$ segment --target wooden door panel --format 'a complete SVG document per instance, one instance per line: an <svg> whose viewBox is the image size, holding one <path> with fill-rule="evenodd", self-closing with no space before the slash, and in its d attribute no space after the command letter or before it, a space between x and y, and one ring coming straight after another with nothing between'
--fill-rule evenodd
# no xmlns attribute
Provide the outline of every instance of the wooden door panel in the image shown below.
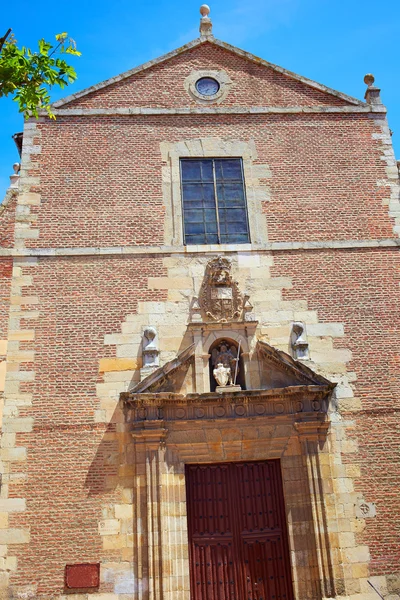
<svg viewBox="0 0 400 600"><path fill-rule="evenodd" d="M209 465L187 465L186 470L191 589L192 600L293 600L282 485L279 461L261 461L244 463L228 463Z"/></svg>
<svg viewBox="0 0 400 600"><path fill-rule="evenodd" d="M237 576L235 573L235 569L233 547L233 539L223 539L219 541L215 540L199 541L193 539L192 546L192 569L193 573L192 582L192 596L198 600L206 600L210 599L221 600L237 600L238 596L237 583Z"/></svg>
<svg viewBox="0 0 400 600"><path fill-rule="evenodd" d="M283 551L281 539L278 535L271 537L259 536L256 538L248 538L243 540L245 574L245 584L246 588L245 595L246 600L287 600L291 597L288 590L287 580L283 566Z"/></svg>

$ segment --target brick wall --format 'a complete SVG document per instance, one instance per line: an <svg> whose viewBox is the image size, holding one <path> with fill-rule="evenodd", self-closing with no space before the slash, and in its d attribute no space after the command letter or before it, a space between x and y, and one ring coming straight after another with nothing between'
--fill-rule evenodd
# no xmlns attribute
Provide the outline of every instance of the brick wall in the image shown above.
<svg viewBox="0 0 400 600"><path fill-rule="evenodd" d="M220 137L230 139L254 140L260 163L270 165L272 177L263 183L271 189L271 199L263 203L270 241L297 241L388 238L393 235L393 222L381 202L387 193L385 187L377 187L376 182L386 177L379 141L370 138L378 130L374 121L363 115L261 116L219 115L199 116L122 117L58 117L56 122L42 124L42 159L40 167L42 182L42 206L30 209L38 216L39 239L26 241L30 247L146 245L155 246L162 244L164 239L164 209L162 193L162 162L160 158L160 143L166 140L173 142L196 137Z"/></svg>
<svg viewBox="0 0 400 600"><path fill-rule="evenodd" d="M188 51L150 69L139 73L83 98L75 100L68 104L68 108L88 107L97 108L145 106L150 107L173 107L196 106L195 100L190 98L184 88L184 80L194 70L225 70L232 81L232 87L222 106L250 106L254 105L287 106L346 105L345 101L319 91L268 68L262 66L211 44L207 43Z"/></svg>
<svg viewBox="0 0 400 600"><path fill-rule="evenodd" d="M377 503L377 518L366 521L366 529L358 534L360 543L369 544L371 555L371 569L373 576L399 571L400 551L397 543L400 518L400 508L397 489L399 476L398 461L400 443L397 431L400 405L399 393L400 377L398 348L400 341L400 335L397 325L400 315L400 309L397 297L400 280L400 261L397 249L382 250L371 249L344 251L319 251L296 253L274 254L275 266L272 270L272 275L293 277L293 290L284 290L284 298L288 300L297 297L297 290L301 289L306 295L310 308L318 311L320 322L338 321L343 323L345 336L335 340L334 346L348 348L352 353L352 359L348 366L349 370L356 373L357 378L353 385L356 402L347 400L340 406L343 419L349 421L348 437L356 442L356 452L347 456L345 462L356 462L361 468L361 475L355 483L356 491L361 492L367 501Z"/></svg>

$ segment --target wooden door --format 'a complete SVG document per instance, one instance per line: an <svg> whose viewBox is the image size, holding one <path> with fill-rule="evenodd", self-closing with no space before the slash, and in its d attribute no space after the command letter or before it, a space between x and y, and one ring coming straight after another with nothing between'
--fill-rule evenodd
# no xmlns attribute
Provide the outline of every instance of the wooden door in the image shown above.
<svg viewBox="0 0 400 600"><path fill-rule="evenodd" d="M293 598L282 484L279 460L272 461L202 465L186 465L188 523L190 558L191 600L292 600Z"/></svg>

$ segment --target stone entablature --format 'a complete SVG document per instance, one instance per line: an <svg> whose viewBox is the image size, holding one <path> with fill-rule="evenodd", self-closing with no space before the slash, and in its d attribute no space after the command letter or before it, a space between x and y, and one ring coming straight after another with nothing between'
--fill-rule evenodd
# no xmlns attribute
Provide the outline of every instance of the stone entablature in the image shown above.
<svg viewBox="0 0 400 600"><path fill-rule="evenodd" d="M185 396L172 393L125 393L120 396L127 408L127 422L145 424L150 421L174 421L178 422L216 420L257 418L262 416L267 417L291 418L295 421L309 421L322 423L326 421L329 405L329 396L333 386L291 386L283 389L261 390L251 390L236 392L232 394L228 393L189 394Z"/></svg>

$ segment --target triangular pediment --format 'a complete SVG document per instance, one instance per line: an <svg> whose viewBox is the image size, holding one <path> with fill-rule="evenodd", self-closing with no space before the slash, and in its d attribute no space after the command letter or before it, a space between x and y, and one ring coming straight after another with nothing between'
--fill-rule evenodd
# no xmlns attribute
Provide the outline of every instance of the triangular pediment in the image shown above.
<svg viewBox="0 0 400 600"><path fill-rule="evenodd" d="M176 392L181 386L187 372L193 360L195 348L195 344L192 344L180 353L173 359L164 364L163 366L158 368L137 384L130 390L130 393L145 393Z"/></svg>
<svg viewBox="0 0 400 600"><path fill-rule="evenodd" d="M163 56L62 99L53 104L54 109L74 109L78 108L105 109L114 107L156 107L165 108L190 106L191 102L182 85L184 78L194 69L224 69L228 70L234 56L235 64L232 72L236 93L243 86L243 95L239 94L240 101L227 100L224 104L230 105L289 106L344 106L348 105L365 106L364 102L294 73L217 39L210 37L197 39Z"/></svg>
<svg viewBox="0 0 400 600"><path fill-rule="evenodd" d="M303 362L297 361L287 353L276 349L260 339L257 343L257 351L259 359L259 365L262 389L273 389L290 387L295 386L327 386L333 388L334 384L329 381L306 366Z"/></svg>

